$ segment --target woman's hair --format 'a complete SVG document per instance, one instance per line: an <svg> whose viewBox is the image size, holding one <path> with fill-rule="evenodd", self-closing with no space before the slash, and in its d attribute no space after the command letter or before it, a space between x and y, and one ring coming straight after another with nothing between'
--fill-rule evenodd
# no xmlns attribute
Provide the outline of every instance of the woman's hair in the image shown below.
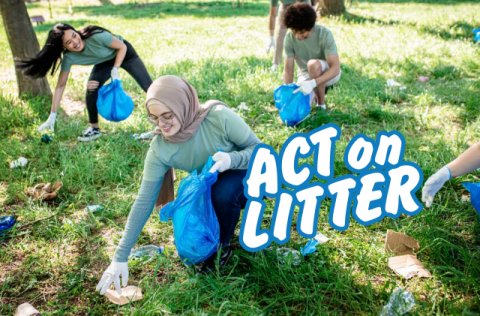
<svg viewBox="0 0 480 316"><path fill-rule="evenodd" d="M315 11L310 4L306 3L300 3L298 2L288 6L284 14L284 23L288 29L290 29L301 32L306 31L310 31L314 27L316 20L317 16Z"/></svg>
<svg viewBox="0 0 480 316"><path fill-rule="evenodd" d="M77 32L70 24L59 23L52 28L49 33L45 44L39 53L33 58L26 60L18 60L15 62L16 68L22 71L26 75L35 78L45 77L51 68L51 76L55 73L59 59L62 60L62 53L64 52L63 43L63 35L66 30L72 30L78 33L83 41L96 33L103 32L109 32L108 30L98 26L88 26Z"/></svg>

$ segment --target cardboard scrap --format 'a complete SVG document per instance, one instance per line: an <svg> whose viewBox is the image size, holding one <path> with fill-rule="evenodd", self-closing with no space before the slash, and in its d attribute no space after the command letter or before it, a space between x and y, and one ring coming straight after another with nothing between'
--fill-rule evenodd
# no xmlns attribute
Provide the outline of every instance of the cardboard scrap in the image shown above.
<svg viewBox="0 0 480 316"><path fill-rule="evenodd" d="M15 316L29 316L40 315L40 312L33 307L33 306L28 303L24 303L20 305L19 305L15 314Z"/></svg>
<svg viewBox="0 0 480 316"><path fill-rule="evenodd" d="M392 270L401 275L407 279L409 279L415 276L428 278L431 277L431 273L425 269L422 263L413 255L404 255L402 256L398 256L389 258L389 266Z"/></svg>
<svg viewBox="0 0 480 316"><path fill-rule="evenodd" d="M395 253L396 257L389 258L389 267L395 272L401 275L407 279L409 279L415 276L422 277L431 277L431 273L425 269L422 263L417 258L414 252L419 250L420 246L418 240L404 234L388 230L385 243L385 250L386 252L390 251Z"/></svg>
<svg viewBox="0 0 480 316"><path fill-rule="evenodd" d="M404 234L389 230L387 230L387 234L385 244L385 252L391 251L398 255L414 255L414 251L419 251L420 247L418 240Z"/></svg>
<svg viewBox="0 0 480 316"><path fill-rule="evenodd" d="M116 290L114 290L108 289L105 294L106 297L113 303L120 306L136 301L143 299L143 297L141 289L135 286L128 286L124 288L122 288L122 293L123 294L119 295Z"/></svg>
<svg viewBox="0 0 480 316"><path fill-rule="evenodd" d="M34 198L35 199L49 200L54 199L57 195L57 193L63 185L62 181L59 179L57 179L53 186L49 183L42 183L38 184L29 192Z"/></svg>

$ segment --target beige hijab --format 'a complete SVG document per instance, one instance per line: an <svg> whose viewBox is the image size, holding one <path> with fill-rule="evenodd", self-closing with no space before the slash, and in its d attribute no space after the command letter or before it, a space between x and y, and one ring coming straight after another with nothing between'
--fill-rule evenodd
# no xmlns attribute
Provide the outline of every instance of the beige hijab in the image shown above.
<svg viewBox="0 0 480 316"><path fill-rule="evenodd" d="M152 83L147 92L146 108L149 115L149 106L155 104L162 104L168 107L173 111L181 126L179 132L171 136L166 136L161 133L161 130L158 126L154 131L154 133L162 136L165 141L171 143L180 143L189 140L197 131L203 121L208 114L213 105L221 104L227 106L226 104L216 100L211 100L200 106L199 100L195 89L185 80L179 77L171 75L167 75L159 78ZM169 202L174 200L174 171L171 167L165 175L155 207L160 209Z"/></svg>

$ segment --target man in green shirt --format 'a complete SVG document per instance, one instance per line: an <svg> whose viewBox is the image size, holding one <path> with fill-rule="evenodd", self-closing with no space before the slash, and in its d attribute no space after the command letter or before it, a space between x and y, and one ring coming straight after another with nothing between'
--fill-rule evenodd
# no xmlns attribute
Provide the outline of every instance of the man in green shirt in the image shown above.
<svg viewBox="0 0 480 316"><path fill-rule="evenodd" d="M310 5L303 3L295 3L286 10L284 18L284 22L289 30L285 39L285 67L283 77L283 83L286 84L292 83L294 78L294 63L296 62L298 69L298 78L297 83L300 87L294 93L301 92L305 95L310 94L311 100L316 99L317 106L326 109L325 102L325 97L326 87L331 87L339 80L341 75L340 64L336 45L332 33L324 27L315 24L316 18L316 12Z"/></svg>
<svg viewBox="0 0 480 316"><path fill-rule="evenodd" d="M278 10L278 4L279 0L270 0L269 30L269 37L267 41L265 49L266 49L267 55L272 47L274 51L272 70L273 71L277 70L279 65L282 60L283 49L285 36L287 32L287 28L284 23L283 19L285 10L292 4L296 2L303 2L315 5L316 0L280 0L280 9ZM274 40L275 23L275 19L277 15L277 10L278 12L278 21L279 27Z"/></svg>

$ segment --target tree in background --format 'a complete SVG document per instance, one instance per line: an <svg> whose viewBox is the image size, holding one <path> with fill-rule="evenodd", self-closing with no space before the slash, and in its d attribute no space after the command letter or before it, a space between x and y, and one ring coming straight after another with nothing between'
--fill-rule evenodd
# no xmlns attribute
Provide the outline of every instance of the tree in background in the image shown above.
<svg viewBox="0 0 480 316"><path fill-rule="evenodd" d="M29 16L27 10L24 0L0 0L0 9L6 33L12 52L14 58L27 59L37 54L40 50L39 44ZM43 95L51 97L51 90L46 78L34 79L27 77L20 71L16 69L16 73L19 96L25 93L30 93L36 96Z"/></svg>
<svg viewBox="0 0 480 316"><path fill-rule="evenodd" d="M345 12L345 7L344 0L318 0L317 10L320 16L333 15L339 15Z"/></svg>

